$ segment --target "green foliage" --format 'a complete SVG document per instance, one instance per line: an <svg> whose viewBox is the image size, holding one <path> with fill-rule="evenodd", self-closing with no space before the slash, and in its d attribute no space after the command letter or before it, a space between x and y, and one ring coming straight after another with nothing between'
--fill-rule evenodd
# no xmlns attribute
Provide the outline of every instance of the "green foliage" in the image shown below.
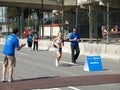
<svg viewBox="0 0 120 90"><path fill-rule="evenodd" d="M30 27L34 26L35 22L35 21L36 20L32 19L27 20L29 19L25 19L24 25L27 26L32 26Z"/></svg>
<svg viewBox="0 0 120 90"><path fill-rule="evenodd" d="M12 19L17 16L18 16L18 9L15 7L8 7L7 10L7 16L8 18L12 18Z"/></svg>

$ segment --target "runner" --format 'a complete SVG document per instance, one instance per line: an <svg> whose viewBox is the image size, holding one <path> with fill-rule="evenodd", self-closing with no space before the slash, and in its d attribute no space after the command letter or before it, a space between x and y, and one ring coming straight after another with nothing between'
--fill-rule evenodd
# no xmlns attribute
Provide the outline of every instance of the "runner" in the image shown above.
<svg viewBox="0 0 120 90"><path fill-rule="evenodd" d="M62 33L60 32L59 32L57 37L55 37L54 41L53 39L53 44L55 48L56 54L57 54L55 64L57 66L59 66L59 62L61 58L62 54L62 46L64 46L64 41L62 37Z"/></svg>

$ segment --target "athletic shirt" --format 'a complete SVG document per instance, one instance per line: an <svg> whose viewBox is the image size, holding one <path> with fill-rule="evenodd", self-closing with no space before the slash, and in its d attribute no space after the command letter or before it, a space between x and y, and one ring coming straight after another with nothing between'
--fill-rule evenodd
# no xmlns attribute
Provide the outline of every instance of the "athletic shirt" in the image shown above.
<svg viewBox="0 0 120 90"><path fill-rule="evenodd" d="M28 41L32 41L31 42L33 41L32 36L32 34L28 34Z"/></svg>
<svg viewBox="0 0 120 90"><path fill-rule="evenodd" d="M19 41L17 37L16 38L15 34L11 34L7 36L6 39L6 40L2 53L8 56L14 56L15 54L15 48L19 48Z"/></svg>
<svg viewBox="0 0 120 90"><path fill-rule="evenodd" d="M75 34L76 33L71 32L73 33L70 33L69 39L74 39L75 38L80 39L80 33L79 32ZM71 45L78 45L78 41L71 41Z"/></svg>
<svg viewBox="0 0 120 90"><path fill-rule="evenodd" d="M62 42L62 40L58 40L57 38L56 43L57 44L61 44Z"/></svg>
<svg viewBox="0 0 120 90"><path fill-rule="evenodd" d="M63 40L57 39L56 40L54 43L55 46L60 45L63 43Z"/></svg>
<svg viewBox="0 0 120 90"><path fill-rule="evenodd" d="M34 34L34 38L38 39L38 35L36 34Z"/></svg>

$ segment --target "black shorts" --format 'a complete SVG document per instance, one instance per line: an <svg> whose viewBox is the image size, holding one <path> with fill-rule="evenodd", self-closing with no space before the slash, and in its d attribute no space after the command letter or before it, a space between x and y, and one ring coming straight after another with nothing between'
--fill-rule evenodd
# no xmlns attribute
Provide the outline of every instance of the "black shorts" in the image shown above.
<svg viewBox="0 0 120 90"><path fill-rule="evenodd" d="M30 41L28 41L28 47L32 47L32 42Z"/></svg>

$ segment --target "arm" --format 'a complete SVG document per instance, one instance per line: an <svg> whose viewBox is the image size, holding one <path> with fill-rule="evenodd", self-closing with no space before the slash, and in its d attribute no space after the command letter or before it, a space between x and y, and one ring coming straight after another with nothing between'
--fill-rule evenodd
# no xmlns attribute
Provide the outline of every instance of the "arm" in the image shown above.
<svg viewBox="0 0 120 90"><path fill-rule="evenodd" d="M53 44L54 44L57 38L56 36L53 40Z"/></svg>
<svg viewBox="0 0 120 90"><path fill-rule="evenodd" d="M70 42L78 40L76 39L78 38L74 38L72 32L69 37L69 40Z"/></svg>
<svg viewBox="0 0 120 90"><path fill-rule="evenodd" d="M70 43L72 41L76 41L78 39L76 38L72 39L69 39Z"/></svg>
<svg viewBox="0 0 120 90"><path fill-rule="evenodd" d="M77 39L78 43L80 40L81 39Z"/></svg>
<svg viewBox="0 0 120 90"><path fill-rule="evenodd" d="M53 39L53 47L57 48L56 47L58 46L55 44L57 37Z"/></svg>
<svg viewBox="0 0 120 90"><path fill-rule="evenodd" d="M18 48L16 49L19 50L27 44L20 44L22 45Z"/></svg>
<svg viewBox="0 0 120 90"><path fill-rule="evenodd" d="M62 46L64 46L64 40L62 38Z"/></svg>

